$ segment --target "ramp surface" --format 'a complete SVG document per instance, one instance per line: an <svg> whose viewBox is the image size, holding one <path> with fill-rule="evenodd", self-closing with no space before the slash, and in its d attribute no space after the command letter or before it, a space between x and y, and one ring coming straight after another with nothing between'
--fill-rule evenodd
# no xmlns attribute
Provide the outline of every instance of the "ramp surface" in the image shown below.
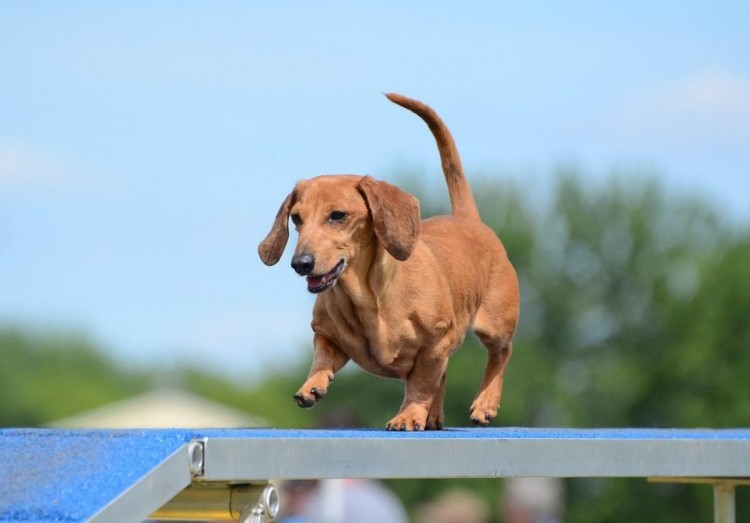
<svg viewBox="0 0 750 523"><path fill-rule="evenodd" d="M192 437L190 433L178 431L101 431L40 429L36 430L12 430L0 430L0 454L2 461L0 468L0 521L56 521L63 522L84 521L93 517L185 446ZM175 479L175 485L184 483L173 495L190 483L189 475Z"/></svg>
<svg viewBox="0 0 750 523"><path fill-rule="evenodd" d="M319 478L405 478L537 476L576 477L750 478L750 429L589 429L469 428L417 433L399 433L380 430L283 430L265 429L187 430L175 429L125 430L0 429L0 521L142 521L195 480L248 482L255 480ZM187 448L193 440L203 443L203 470L198 478L192 476Z"/></svg>

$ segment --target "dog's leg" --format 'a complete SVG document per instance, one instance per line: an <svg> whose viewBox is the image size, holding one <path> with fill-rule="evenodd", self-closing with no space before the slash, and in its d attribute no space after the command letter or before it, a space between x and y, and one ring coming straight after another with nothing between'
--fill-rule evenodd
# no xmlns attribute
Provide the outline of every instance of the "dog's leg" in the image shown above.
<svg viewBox="0 0 750 523"><path fill-rule="evenodd" d="M436 393L429 410L425 428L427 430L442 430L444 426L444 415L443 408L447 378L447 371L443 373L438 390Z"/></svg>
<svg viewBox="0 0 750 523"><path fill-rule="evenodd" d="M425 354L425 352L421 353L407 379L405 399L398 414L386 424L386 430L419 431L426 429L428 416L434 400L438 396L442 379L445 374L447 363L447 357L435 356L431 354ZM440 351L435 351L435 354L440 354Z"/></svg>
<svg viewBox="0 0 750 523"><path fill-rule="evenodd" d="M333 381L335 373L347 363L349 357L338 349L332 342L323 336L315 333L314 340L314 354L310 371L306 381L294 396L295 400L300 407L307 408L311 407L324 398L327 392L328 385Z"/></svg>
<svg viewBox="0 0 750 523"><path fill-rule="evenodd" d="M494 340L478 331L477 335L488 350L488 360L483 380L478 393L471 406L470 420L477 425L488 425L490 421L496 417L501 398L505 369L512 353L512 344L508 341Z"/></svg>
<svg viewBox="0 0 750 523"><path fill-rule="evenodd" d="M501 285L496 285L493 292L488 294L478 311L473 325L475 333L488 351L488 359L483 380L476 397L472 403L470 417L472 422L479 425L488 425L491 420L496 417L501 398L505 370L512 353L512 338L515 332L518 316L518 303L515 297L514 288Z"/></svg>

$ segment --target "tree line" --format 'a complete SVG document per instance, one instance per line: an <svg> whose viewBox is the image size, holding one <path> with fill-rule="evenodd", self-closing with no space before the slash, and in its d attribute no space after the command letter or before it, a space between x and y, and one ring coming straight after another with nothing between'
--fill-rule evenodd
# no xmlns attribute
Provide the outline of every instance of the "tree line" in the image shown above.
<svg viewBox="0 0 750 523"><path fill-rule="evenodd" d="M597 184L571 170L560 170L554 184L541 195L531 194L522 182L486 176L472 182L483 220L498 232L517 270L522 288L521 320L505 382L503 402L495 425L589 427L750 427L750 256L750 225L727 221L719 210L696 198L667 194L656 180L623 172ZM158 377L146 369L121 369L93 344L77 336L42 336L17 328L0 330L0 426L34 426L150 388ZM191 367L175 367L183 383L195 392L260 415L278 427L312 427L335 423L334 412L353 412L364 426L380 428L400 405L403 383L373 377L353 368L338 374L325 401L309 412L297 409L290 397L306 376L312 348L301 347L297 365L290 369L269 372L252 389ZM581 522L622 521L685 521L710 518L712 502L710 488L697 486L648 484L642 480L566 480L566 520ZM469 336L465 344L449 362L445 409L447 426L468 426L468 407L481 380L487 352ZM457 481L401 481L390 482L410 509ZM448 211L447 195L430 192L411 177L403 183L421 198L424 217ZM502 483L490 480L463 481L494 504ZM750 497L738 490L738 514L750 517Z"/></svg>

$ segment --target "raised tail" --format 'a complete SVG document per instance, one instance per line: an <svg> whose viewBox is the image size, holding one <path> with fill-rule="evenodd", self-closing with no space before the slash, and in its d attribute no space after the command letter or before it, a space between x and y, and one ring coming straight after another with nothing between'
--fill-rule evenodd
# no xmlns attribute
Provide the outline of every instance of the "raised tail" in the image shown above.
<svg viewBox="0 0 750 523"><path fill-rule="evenodd" d="M451 202L452 214L456 216L460 216L469 218L480 219L479 213L469 185L464 175L460 157L452 136L444 123L433 109L421 102L393 93L387 93L386 97L393 102L415 113L427 124L436 140Z"/></svg>

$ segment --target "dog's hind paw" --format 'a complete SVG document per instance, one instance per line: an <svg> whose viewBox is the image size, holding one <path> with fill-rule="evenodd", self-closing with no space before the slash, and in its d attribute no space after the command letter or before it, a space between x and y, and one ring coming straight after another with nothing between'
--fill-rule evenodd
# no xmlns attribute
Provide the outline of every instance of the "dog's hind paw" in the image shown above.
<svg viewBox="0 0 750 523"><path fill-rule="evenodd" d="M481 409L476 408L472 408L470 418L472 422L476 425L483 426L487 426L496 416L496 410L494 413Z"/></svg>
<svg viewBox="0 0 750 523"><path fill-rule="evenodd" d="M444 426L443 420L441 419L434 420L434 421L428 418L425 428L425 430L443 430Z"/></svg>
<svg viewBox="0 0 750 523"><path fill-rule="evenodd" d="M444 427L444 414L442 409L442 405L437 405L433 403L427 417L425 428L425 430L442 430Z"/></svg>
<svg viewBox="0 0 750 523"><path fill-rule="evenodd" d="M499 404L499 396L492 397L485 393L486 394L480 394L473 402L470 409L470 419L475 425L486 426L497 416Z"/></svg>
<svg viewBox="0 0 750 523"><path fill-rule="evenodd" d="M480 415L472 415L471 418L472 423L479 426L485 426L489 425L489 424L492 419L493 418L485 414L485 415L478 416Z"/></svg>

